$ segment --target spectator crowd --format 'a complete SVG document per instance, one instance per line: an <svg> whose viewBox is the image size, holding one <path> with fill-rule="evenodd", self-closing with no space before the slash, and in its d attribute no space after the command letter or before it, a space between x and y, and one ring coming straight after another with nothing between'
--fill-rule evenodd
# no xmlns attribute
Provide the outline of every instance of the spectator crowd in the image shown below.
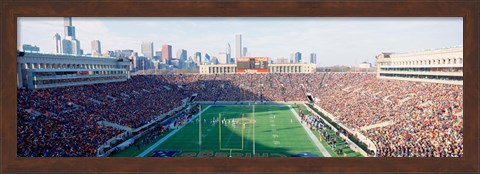
<svg viewBox="0 0 480 174"><path fill-rule="evenodd" d="M378 150L376 155L396 157L436 156L463 156L463 86L376 79L375 74L357 73L271 74L229 74L207 75L194 74L144 75L133 76L129 81L79 86L32 90L18 89L17 94L17 155L22 157L39 156L94 156L97 147L123 131L99 124L101 120L136 129L182 104L182 100L196 93L199 101L306 101L305 92L310 93L317 98L316 104L337 118L335 120L365 135L374 142ZM172 120L175 126L182 124L189 118L190 114L186 114ZM304 120L316 128L321 125L315 120ZM153 135L148 139L156 139Z"/></svg>

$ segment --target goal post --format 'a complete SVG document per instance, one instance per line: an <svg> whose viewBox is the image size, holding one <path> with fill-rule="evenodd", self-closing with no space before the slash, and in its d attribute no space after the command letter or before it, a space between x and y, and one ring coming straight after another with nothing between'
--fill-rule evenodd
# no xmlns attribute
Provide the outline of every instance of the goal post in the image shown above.
<svg viewBox="0 0 480 174"><path fill-rule="evenodd" d="M223 147L222 144L222 125L221 121L222 117L220 112L219 114L218 120L219 126L219 149L222 150L244 150L244 133L245 127L243 126L244 114L242 113L241 121L241 125L239 126L242 126L241 137L241 148L235 148Z"/></svg>
<svg viewBox="0 0 480 174"><path fill-rule="evenodd" d="M240 148L228 147L224 147L226 146L223 141L222 143L222 138L224 138L222 132L225 131L221 128L226 125L228 124L226 122L225 125L222 125L222 116L224 120L225 118L227 118L220 113L218 115L218 138L219 149L222 150L244 150L245 148L245 129L247 129L249 124L254 124L254 121L251 119L245 118L245 114L243 112L241 118L234 119L236 118L230 119L230 120L240 127L241 127L241 141Z"/></svg>
<svg viewBox="0 0 480 174"><path fill-rule="evenodd" d="M232 151L230 150L237 151L241 151L245 150L245 138L246 130L251 130L247 132L253 131L252 132L252 152L254 156L255 154L255 113L254 104L252 104L253 108L252 118L247 118L244 113L242 113L240 118L236 117L237 118L231 118L224 113L220 113L218 114L219 138L219 150ZM229 147L228 143L222 142L222 140L225 141L225 136L229 136L230 135L225 135L224 137L222 133L226 133L224 129L224 127L228 125L228 121L235 122L231 124L234 124L238 132L238 127L241 127L241 144L236 144L236 146L240 145L241 146L236 148L234 147ZM222 123L222 119L226 119L224 123Z"/></svg>

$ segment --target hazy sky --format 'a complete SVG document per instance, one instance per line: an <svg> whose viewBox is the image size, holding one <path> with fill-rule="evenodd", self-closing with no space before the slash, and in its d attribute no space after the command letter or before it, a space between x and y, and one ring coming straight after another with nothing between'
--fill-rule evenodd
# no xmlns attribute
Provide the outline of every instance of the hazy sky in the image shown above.
<svg viewBox="0 0 480 174"><path fill-rule="evenodd" d="M174 58L178 49L186 49L189 57L198 51L202 53L202 57L207 53L217 57L219 52L224 52L228 42L232 48L232 55L235 55L235 45L234 38L236 33L242 34L243 46L248 48L249 56L267 56L273 58L290 58L290 53L301 52L303 61L309 61L311 53L316 53L318 66L347 65L355 65L365 61L375 63L375 55L384 52L404 52L463 45L463 21L461 17L433 18L361 18L291 17L259 18L217 17L201 18L197 17L183 18L167 18L151 17L145 18L81 17L74 17L72 22L76 30L76 36L80 43L84 53L91 53L91 40L100 40L102 52L109 50L130 49L139 52L143 41L154 41L154 50L161 50L161 45L166 44L172 45ZM64 39L63 18L55 17L48 18L42 17L19 17L18 22L18 45L29 44L40 46L40 52L54 52L53 35L58 32Z"/></svg>

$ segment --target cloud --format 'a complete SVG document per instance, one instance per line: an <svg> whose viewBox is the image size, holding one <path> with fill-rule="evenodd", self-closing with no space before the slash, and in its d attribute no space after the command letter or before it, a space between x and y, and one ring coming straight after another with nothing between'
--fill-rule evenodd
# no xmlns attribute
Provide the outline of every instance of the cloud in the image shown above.
<svg viewBox="0 0 480 174"><path fill-rule="evenodd" d="M100 40L102 45L102 51L121 49L132 49L138 52L143 41L153 41L155 50L161 50L161 44L172 44L174 53L180 48L188 50L188 56L197 51L215 56L220 52L225 51L227 43L231 44L233 54L235 50L235 44L234 37L235 33L242 33L243 46L248 47L249 52L256 56L269 56L273 58L290 57L290 53L299 51L304 55L304 59L309 58L309 53L317 53L318 61L322 65L333 65L342 64L351 65L366 60L373 63L375 55L381 52L388 51L401 52L458 45L463 43L463 23L462 18L317 18L238 18L234 17L222 18L130 18L73 18L73 24L76 28L77 37L81 42L81 48L90 53L92 40ZM63 18L20 18L19 33L19 43L26 43L39 45L42 51L54 50L52 37L56 33L63 35Z"/></svg>
<svg viewBox="0 0 480 174"><path fill-rule="evenodd" d="M63 24L60 18L35 18L19 17L17 21L18 25L17 26L18 31L17 32L17 44L19 45L26 44L30 44L40 46L41 51L48 52L53 52L54 48L54 44L53 37L55 33L62 34L63 30Z"/></svg>

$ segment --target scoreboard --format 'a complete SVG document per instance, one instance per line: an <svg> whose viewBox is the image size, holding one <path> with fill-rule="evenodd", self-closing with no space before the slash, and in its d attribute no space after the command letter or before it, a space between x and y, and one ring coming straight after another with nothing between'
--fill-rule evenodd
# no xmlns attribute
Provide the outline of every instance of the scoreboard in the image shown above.
<svg viewBox="0 0 480 174"><path fill-rule="evenodd" d="M236 59L237 65L237 73L258 73L256 72L263 73L268 73L268 57L241 57Z"/></svg>

